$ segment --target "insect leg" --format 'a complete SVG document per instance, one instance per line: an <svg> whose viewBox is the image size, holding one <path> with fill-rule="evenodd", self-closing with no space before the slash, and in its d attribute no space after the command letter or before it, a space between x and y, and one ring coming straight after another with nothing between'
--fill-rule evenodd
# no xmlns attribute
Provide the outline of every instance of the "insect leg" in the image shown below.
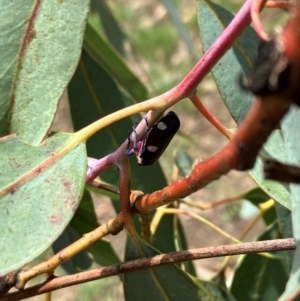
<svg viewBox="0 0 300 301"><path fill-rule="evenodd" d="M138 136L136 131L135 129L137 125L137 123L134 123L133 128L132 126L132 131L128 133L127 141L128 140L127 146L126 155L129 156L133 155L138 148L137 143L137 136ZM129 150L129 148L131 141L130 137L133 132L133 149Z"/></svg>
<svg viewBox="0 0 300 301"><path fill-rule="evenodd" d="M135 129L138 123L134 123L133 127L131 132L129 132L127 139L128 140L126 154L128 156L130 156L139 151L140 147L146 139L149 131L149 127L147 118L146 115L143 119L145 120L146 124L146 130L142 143L138 143L138 135ZM131 134L133 134L133 147L130 151L129 148L131 142Z"/></svg>

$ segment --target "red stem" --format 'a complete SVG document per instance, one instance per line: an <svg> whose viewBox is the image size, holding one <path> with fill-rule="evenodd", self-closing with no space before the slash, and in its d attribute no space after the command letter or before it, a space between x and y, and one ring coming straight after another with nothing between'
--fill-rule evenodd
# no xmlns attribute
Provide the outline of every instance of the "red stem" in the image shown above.
<svg viewBox="0 0 300 301"><path fill-rule="evenodd" d="M195 96L190 97L191 100L194 105L203 116L204 117L218 130L227 138L230 140L233 136L233 134L218 120L211 114L203 104L200 99L198 95L193 95Z"/></svg>
<svg viewBox="0 0 300 301"><path fill-rule="evenodd" d="M150 194L138 196L134 204L134 211L145 213L184 197L202 188L214 180L218 179L233 169L240 170L246 170L252 168L254 164L259 151L265 141L289 108L293 100L284 100L281 95L278 96L274 95L271 97L257 98L245 119L238 129L237 133L225 147L215 155L197 164L188 176L178 181L163 189Z"/></svg>
<svg viewBox="0 0 300 301"><path fill-rule="evenodd" d="M232 21L203 56L200 60L196 65L176 88L178 90L178 94L185 97L192 95L196 89L199 84L203 79L210 71L213 67L243 32L246 27L251 23L250 11L252 0L247 0Z"/></svg>

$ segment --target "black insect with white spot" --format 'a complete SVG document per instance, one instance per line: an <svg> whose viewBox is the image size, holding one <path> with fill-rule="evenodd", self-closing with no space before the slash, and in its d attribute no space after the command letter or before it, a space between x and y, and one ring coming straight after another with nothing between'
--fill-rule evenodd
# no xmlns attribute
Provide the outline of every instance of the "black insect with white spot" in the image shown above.
<svg viewBox="0 0 300 301"><path fill-rule="evenodd" d="M149 129L148 126L147 117L144 118L147 125L147 129L144 137L141 141L137 142L137 134L134 128L133 130L134 136L134 146L132 150L128 150L130 143L130 137L128 137L128 145L126 153L129 156L136 153L138 164L141 166L147 166L152 164L159 159L180 127L180 121L177 115L172 111L170 111L156 123L153 127Z"/></svg>

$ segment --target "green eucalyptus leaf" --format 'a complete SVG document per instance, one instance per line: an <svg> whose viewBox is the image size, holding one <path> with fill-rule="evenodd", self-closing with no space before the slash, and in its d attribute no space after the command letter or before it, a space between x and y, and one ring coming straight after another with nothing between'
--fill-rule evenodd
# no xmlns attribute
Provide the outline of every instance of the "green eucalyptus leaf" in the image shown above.
<svg viewBox="0 0 300 301"><path fill-rule="evenodd" d="M126 52L124 46L124 44L127 39L114 16L111 11L109 7L104 0L100 1L96 0L91 0L91 7L93 12L98 12L101 18L101 22L103 26L106 36L110 42L122 57L126 57Z"/></svg>
<svg viewBox="0 0 300 301"><path fill-rule="evenodd" d="M92 23L92 19L89 19L86 30L84 38L84 44L83 44L85 51L89 53L90 57L94 60L109 74L119 83L128 94L132 96L134 100L139 101L147 99L147 90L141 82L137 77L130 69L126 64L122 58L106 40L101 36L99 32ZM132 103L133 103L131 99L127 99Z"/></svg>
<svg viewBox="0 0 300 301"><path fill-rule="evenodd" d="M89 0L75 0L59 1L53 0L45 1L29 0L27 1L16 1L1 3L0 17L2 21L0 27L1 34L0 41L1 77L5 79L0 81L0 103L1 107L0 118L0 132L7 132L6 123L10 124L9 133L15 133L24 140L37 146L45 138L52 124L60 98L75 70L80 56L83 37L86 21L89 10Z"/></svg>
<svg viewBox="0 0 300 301"><path fill-rule="evenodd" d="M47 249L62 232L73 216L81 198L85 183L86 167L86 156L85 145L81 143L55 162L52 157L72 140L72 135L60 133L50 137L44 143L37 147L28 144L14 136L9 136L0 140L0 152L2 157L0 163L0 211L1 215L0 224L1 233L0 248L0 275L17 269L34 259Z"/></svg>
<svg viewBox="0 0 300 301"><path fill-rule="evenodd" d="M291 197L289 188L288 184L264 179L263 168L263 161L258 157L256 163L254 167L250 172L250 174L263 191L280 204L288 209L291 209ZM285 153L284 144L281 131L275 130L270 136L267 143L264 146L262 150L262 154L268 157L281 162L286 162L286 158Z"/></svg>
<svg viewBox="0 0 300 301"><path fill-rule="evenodd" d="M236 122L239 123L243 120L252 103L253 95L241 90L237 82L238 76L243 72L248 73L252 66L252 61L256 53L259 39L254 30L249 26L213 68L211 72L216 82L218 89L223 100ZM225 28L231 21L233 19L234 15L223 7L208 0L198 0L198 16L200 32L200 36L204 52L206 52L221 34Z"/></svg>

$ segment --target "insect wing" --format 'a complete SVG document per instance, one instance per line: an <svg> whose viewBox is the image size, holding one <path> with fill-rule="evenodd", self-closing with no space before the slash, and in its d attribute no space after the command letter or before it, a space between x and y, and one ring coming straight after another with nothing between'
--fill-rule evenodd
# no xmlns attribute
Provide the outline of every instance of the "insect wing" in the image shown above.
<svg viewBox="0 0 300 301"><path fill-rule="evenodd" d="M170 111L170 112L158 121L149 132L146 138L143 142L140 153L138 157L138 164L142 166L150 165L157 161L165 150L174 136L178 130L180 126L180 120L174 112Z"/></svg>

